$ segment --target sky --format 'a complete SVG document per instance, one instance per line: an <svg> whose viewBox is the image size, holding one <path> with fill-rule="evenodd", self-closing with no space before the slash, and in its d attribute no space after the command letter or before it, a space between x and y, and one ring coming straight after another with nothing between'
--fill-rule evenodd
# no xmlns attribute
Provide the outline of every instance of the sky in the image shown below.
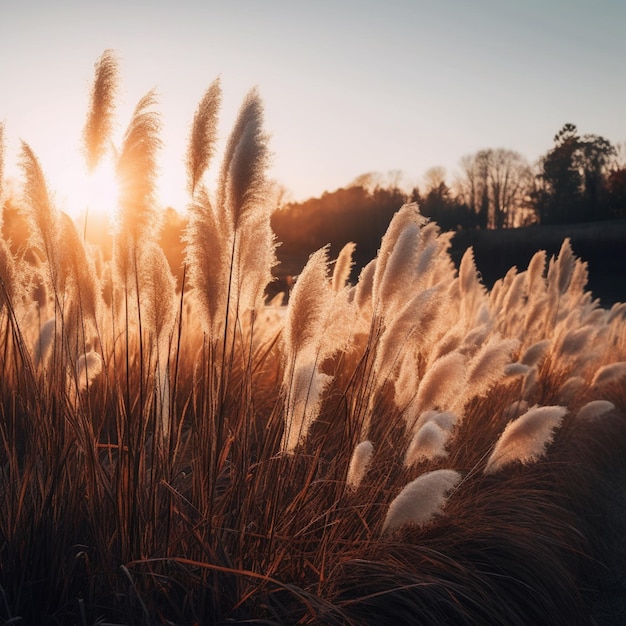
<svg viewBox="0 0 626 626"><path fill-rule="evenodd" d="M602 135L614 143L626 142L626 3L622 0L468 0L252 1L237 0L61 1L0 0L0 120L5 126L7 175L16 172L21 138L36 152L60 207L82 201L72 196L84 171L81 138L96 59L108 48L117 51L121 78L115 135L119 143L136 102L149 90L156 87L164 147L160 157L160 201L180 210L186 202L184 158L193 113L205 90L218 75L224 92L219 135L225 142L247 90L257 86L265 105L265 124L273 156L269 174L288 190L288 198L298 201L343 187L365 172L402 172L401 183L410 189L433 166L445 166L450 182L459 170L459 158L483 148L505 148L518 151L532 163L551 148L553 137L566 121L576 124L580 132Z"/></svg>

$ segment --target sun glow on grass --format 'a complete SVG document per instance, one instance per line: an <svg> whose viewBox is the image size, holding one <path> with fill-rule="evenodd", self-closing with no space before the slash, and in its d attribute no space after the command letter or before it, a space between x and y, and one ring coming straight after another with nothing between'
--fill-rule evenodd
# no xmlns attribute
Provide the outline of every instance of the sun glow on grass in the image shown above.
<svg viewBox="0 0 626 626"><path fill-rule="evenodd" d="M247 93L225 148L215 190L205 186L215 148L221 89L214 81L197 109L189 139L185 189L190 199L181 238L184 272L178 281L166 253L175 237L162 238L158 189L159 120L152 91L138 103L122 142L113 149L106 124L109 82L94 95L87 154L94 174L66 159L66 178L49 177L29 143L20 147L22 186L0 236L0 622L34 623L296 623L300 624L461 623L592 623L586 563L601 564L599 510L609 504L603 484L613 465L621 472L626 454L626 304L604 311L585 289L587 268L565 240L557 257L538 251L525 270L512 269L488 291L468 248L457 269L449 253L450 235L422 216L415 202L397 208L377 252L352 286L349 279L355 245L347 244L333 265L328 245L309 256L283 308L275 309L265 296L277 258L271 218L274 205L267 173L270 150L263 122L263 103L256 88ZM91 244L90 231L106 235L105 221L114 214L116 223L107 253ZM111 54L103 55L97 74L111 68ZM82 229L58 209L76 214Z"/></svg>
<svg viewBox="0 0 626 626"><path fill-rule="evenodd" d="M96 215L100 218L107 217L111 222L115 217L118 208L119 194L119 184L116 176L114 162L108 157L101 161L91 173L85 167L67 168L65 177L68 181L67 189L60 189L56 192L60 195L63 210L74 218L85 215L90 216Z"/></svg>

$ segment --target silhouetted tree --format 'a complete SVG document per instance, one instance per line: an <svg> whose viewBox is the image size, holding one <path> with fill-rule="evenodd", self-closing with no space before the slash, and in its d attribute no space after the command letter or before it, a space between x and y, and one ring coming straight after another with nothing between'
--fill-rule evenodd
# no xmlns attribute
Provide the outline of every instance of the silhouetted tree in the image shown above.
<svg viewBox="0 0 626 626"><path fill-rule="evenodd" d="M614 169L609 174L607 180L608 202L608 206L611 217L618 218L622 218L626 217L626 168Z"/></svg>
<svg viewBox="0 0 626 626"><path fill-rule="evenodd" d="M606 180L611 159L615 154L615 150L609 141L599 135L585 135L580 138L576 125L568 123L564 125L554 138L555 146L540 161L540 169L535 199L541 223L548 224L604 219L610 216Z"/></svg>
<svg viewBox="0 0 626 626"><path fill-rule="evenodd" d="M472 213L468 206L459 201L445 182L446 174L445 168L439 166L428 169L424 176L424 193L417 187L412 191L411 199L419 204L420 212L438 223L443 230L457 230L461 228L474 228L477 224L476 215Z"/></svg>

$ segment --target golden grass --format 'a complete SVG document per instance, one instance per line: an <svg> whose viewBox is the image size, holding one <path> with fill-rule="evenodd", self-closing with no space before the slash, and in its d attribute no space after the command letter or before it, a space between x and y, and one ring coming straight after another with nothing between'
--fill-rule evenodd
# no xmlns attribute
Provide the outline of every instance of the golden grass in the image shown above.
<svg viewBox="0 0 626 626"><path fill-rule="evenodd" d="M189 221L183 281L177 285L158 245L157 214L153 195L159 122L151 93L137 105L117 161L121 180L120 225L111 262L96 262L69 219L55 208L35 154L23 144L25 191L19 203L31 222L33 255L14 255L3 239L0 253L0 618L27 623L233 623L251 619L263 623L583 623L591 614L594 560L599 559L596 514L605 503L602 482L626 453L625 307L602 310L584 289L586 270L566 241L556 259L538 253L526 272L511 271L488 292L481 283L469 250L457 273L448 255L450 237L423 219L415 205L400 206L379 251L354 287L346 283L353 248L343 250L332 277L326 249L312 255L285 307L265 304L262 297L275 263L261 99L255 90L246 97L227 147L215 195L202 182L212 156L220 83L213 83L196 113L188 154ZM100 158L109 118L97 124L97 111L108 117L113 59L106 52L98 65L89 125L95 129L90 159ZM525 428L524 411L536 405L559 416L545 427ZM31 290L41 283L46 296L35 301ZM417 506L411 494L429 498L429 507ZM525 442L505 446L517 431Z"/></svg>

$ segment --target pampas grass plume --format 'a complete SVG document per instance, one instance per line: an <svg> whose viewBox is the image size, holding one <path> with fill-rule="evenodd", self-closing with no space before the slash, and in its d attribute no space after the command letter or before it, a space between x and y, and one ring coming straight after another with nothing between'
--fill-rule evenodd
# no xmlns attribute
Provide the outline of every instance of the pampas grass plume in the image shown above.
<svg viewBox="0 0 626 626"><path fill-rule="evenodd" d="M532 367L519 362L515 362L509 364L505 366L504 371L504 375L508 377L524 376L524 375L528 374Z"/></svg>
<svg viewBox="0 0 626 626"><path fill-rule="evenodd" d="M87 252L84 242L77 230L75 222L64 212L60 212L59 217L60 230L59 235L62 243L59 273L66 274L70 278L78 300L82 314L92 322L96 322L101 304L101 286L95 268L93 256Z"/></svg>
<svg viewBox="0 0 626 626"><path fill-rule="evenodd" d="M85 150L87 166L90 171L94 170L106 151L106 144L110 137L112 129L115 98L118 87L118 64L113 50L106 50L95 64L95 76L90 98L88 115L83 132L83 139Z"/></svg>
<svg viewBox="0 0 626 626"><path fill-rule="evenodd" d="M392 219L382 239L378 255L374 274L372 291L374 300L378 303L382 283L387 270L387 265L395 247L400 237L406 228L413 226L421 227L428 221L421 216L416 203L406 203L396 213Z"/></svg>
<svg viewBox="0 0 626 626"><path fill-rule="evenodd" d="M614 409L615 409L615 405L611 402L606 400L593 400L581 407L576 414L576 419L582 421L592 421Z"/></svg>
<svg viewBox="0 0 626 626"><path fill-rule="evenodd" d="M187 152L187 180L188 192L192 197L199 182L209 166L212 158L214 156L217 138L217 132L218 116L222 98L220 79L216 78L208 88L199 104L194 116Z"/></svg>
<svg viewBox="0 0 626 626"><path fill-rule="evenodd" d="M139 281L141 292L143 321L146 325L146 328L154 334L157 344L161 343L162 339L166 337L173 324L176 310L175 297L176 280L172 274L165 254L159 245L153 242L148 242L141 250L141 263L139 269Z"/></svg>
<svg viewBox="0 0 626 626"><path fill-rule="evenodd" d="M160 224L160 212L156 209L155 196L155 189L157 173L157 157L161 144L159 136L161 125L158 113L153 110L156 100L155 92L150 90L138 103L135 108L124 138L116 169L120 187L119 203L121 211L119 229L131 238L131 242L135 243L157 231Z"/></svg>
<svg viewBox="0 0 626 626"><path fill-rule="evenodd" d="M346 480L346 484L350 489L355 490L359 487L371 463L374 449L372 442L367 440L358 444L355 448L352 455L349 466Z"/></svg>
<svg viewBox="0 0 626 626"><path fill-rule="evenodd" d="M561 404L568 405L572 403L576 396L582 392L586 384L584 379L580 376L572 376L565 381L560 388L557 396L558 400Z"/></svg>
<svg viewBox="0 0 626 626"><path fill-rule="evenodd" d="M310 426L318 416L322 400L322 395L332 380L331 376L318 371L315 362L311 362L296 366L289 388L284 422L285 426L281 443L281 450L289 454L293 453L298 444L306 439Z"/></svg>
<svg viewBox="0 0 626 626"><path fill-rule="evenodd" d="M447 494L454 489L461 479L461 474L457 471L446 469L441 469L426 473L406 485L395 499L391 502L382 527L382 533L390 532L406 524L414 524L421 526L428 524L436 515L440 514L448 498Z"/></svg>
<svg viewBox="0 0 626 626"><path fill-rule="evenodd" d="M218 186L218 209L223 211L233 229L237 229L248 213L264 203L268 192L268 184L264 175L269 164L268 136L263 132L263 104L257 89L251 89L245 98L227 145Z"/></svg>
<svg viewBox="0 0 626 626"><path fill-rule="evenodd" d="M494 336L479 350L468 365L467 384L468 395L478 397L484 394L505 375L505 368L509 363L511 353L519 346L519 339L504 339Z"/></svg>
<svg viewBox="0 0 626 626"><path fill-rule="evenodd" d="M376 270L377 259L373 259L360 272L358 281L355 287L354 298L354 302L361 313L364 313L368 304L371 304L373 284L374 277Z"/></svg>
<svg viewBox="0 0 626 626"><path fill-rule="evenodd" d="M417 433L422 426L429 422L435 423L438 427L447 432L451 432L457 423L460 421L459 416L451 411L428 410L424 412L412 423L407 419L407 423L410 427L410 429L413 434Z"/></svg>
<svg viewBox="0 0 626 626"><path fill-rule="evenodd" d="M388 308L391 302L395 302L403 291L403 287L410 283L415 271L415 266L417 262L417 251L420 238L420 229L417 224L409 223L400 233L390 254L383 273L377 285L377 289L375 293L376 305Z"/></svg>
<svg viewBox="0 0 626 626"><path fill-rule="evenodd" d="M437 407L442 409L449 408L450 404L457 400L465 386L465 356L455 351L444 355L435 361L427 370L420 383L415 401L418 412Z"/></svg>
<svg viewBox="0 0 626 626"><path fill-rule="evenodd" d="M550 285L557 290L559 294L563 295L567 291L574 271L575 259L570 243L570 239L566 238L563 242L556 260L552 259L550 263L548 274L548 280Z"/></svg>
<svg viewBox="0 0 626 626"><path fill-rule="evenodd" d="M528 266L526 274L526 291L532 296L546 288L543 276L545 269L547 253L543 250L540 250L534 254Z"/></svg>
<svg viewBox="0 0 626 626"><path fill-rule="evenodd" d="M622 361L613 363L600 367L596 372L591 382L592 385L602 386L612 382L616 382L626 376L626 361Z"/></svg>
<svg viewBox="0 0 626 626"><path fill-rule="evenodd" d="M518 418L507 425L497 442L487 462L484 473L489 474L496 472L510 464L516 462L529 463L537 460L543 455L547 446L552 440L554 436L554 430L559 427L563 418L567 412L567 408L560 406L547 406L539 407L535 406Z"/></svg>
<svg viewBox="0 0 626 626"><path fill-rule="evenodd" d="M321 335L323 331L324 317L320 302L324 301L326 295L327 271L327 248L322 248L310 256L308 261L296 282L290 299L284 331L285 343L292 358L312 345Z"/></svg>
<svg viewBox="0 0 626 626"><path fill-rule="evenodd" d="M275 237L270 225L269 212L263 211L259 206L260 210L253 212L239 230L239 264L236 275L238 280L239 296L239 312L259 308L263 305L266 286L273 281L272 269L277 263L275 254L276 246ZM269 209L269 204L265 208Z"/></svg>
<svg viewBox="0 0 626 626"><path fill-rule="evenodd" d="M25 176L24 194L26 200L25 213L33 228L31 234L34 244L40 247L45 254L49 262L53 263L55 243L58 230L58 214L52 202L48 189L47 183L39 162L36 156L28 144L22 140L20 165Z"/></svg>
<svg viewBox="0 0 626 626"><path fill-rule="evenodd" d="M538 365L545 356L551 344L550 338L536 342L527 348L519 360L522 364L530 366Z"/></svg>
<svg viewBox="0 0 626 626"><path fill-rule="evenodd" d="M194 297L199 307L201 320L205 330L214 338L219 336L227 299L227 279L230 261L230 252L226 238L213 208L207 191L203 187L195 195L188 208L189 217L184 237L186 262L189 269L189 279L193 289Z"/></svg>
<svg viewBox="0 0 626 626"><path fill-rule="evenodd" d="M599 329L592 325L588 325L581 328L574 328L568 331L563 338L559 347L558 352L561 357L574 356L586 351L587 347Z"/></svg>
<svg viewBox="0 0 626 626"><path fill-rule="evenodd" d="M338 291L344 287L349 279L353 264L353 254L356 247L356 243L350 242L343 246L337 258L334 268L332 278L332 287L334 291Z"/></svg>
<svg viewBox="0 0 626 626"><path fill-rule="evenodd" d="M81 354L78 359L76 368L77 374L78 386L80 391L84 391L87 387L102 371L102 357L96 352L92 350L88 352Z"/></svg>
<svg viewBox="0 0 626 626"><path fill-rule="evenodd" d="M415 434L405 454L404 463L405 467L409 468L418 463L425 460L434 460L440 458L445 458L448 454L445 448L451 432L443 429L434 421L427 421Z"/></svg>

